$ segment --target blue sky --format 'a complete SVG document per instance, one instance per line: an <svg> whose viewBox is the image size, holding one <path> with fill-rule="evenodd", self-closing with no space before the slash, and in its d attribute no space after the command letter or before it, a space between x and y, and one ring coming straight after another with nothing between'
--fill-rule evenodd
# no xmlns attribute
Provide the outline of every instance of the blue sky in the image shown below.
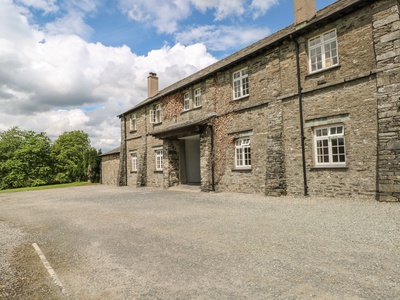
<svg viewBox="0 0 400 300"><path fill-rule="evenodd" d="M144 4L142 8L143 13L147 13L150 19L134 19L130 15L129 8L136 6L140 7L139 3L148 1L117 1L105 0L97 2L95 8L89 11L85 8L75 8L86 13L82 17L84 22L88 27L88 31L80 36L93 43L99 42L106 46L116 47L127 44L134 53L141 55L145 55L153 49L158 49L166 45L172 46L176 43L188 44L192 42L201 42L207 44L208 51L218 59L222 58L267 35L285 27L293 22L293 0L262 0L257 2L264 2L265 10L250 8L252 1L226 1L233 6L241 7L245 12L235 14L235 10L228 12L224 16L218 17L218 6L225 1L193 0L194 3L199 2L209 3L203 11L190 1L153 1L160 3L167 3L173 9L178 6L180 2L188 3L189 9L178 16L167 19L168 23L159 25L151 21L159 17L155 8L151 13ZM195 35L182 37L182 33L187 33L196 28L200 28L206 26L214 26L209 32L216 32L218 28L228 27L249 32L248 40L241 38L234 44L218 45L219 49L210 45L214 43L205 35ZM48 12L41 9L31 7L32 21L43 28L49 23L53 22L71 10L71 6L61 5L62 1L56 1L59 6L58 11ZM334 0L316 0L317 10L322 8L334 2ZM176 29L170 29L172 23L176 22ZM33 1L19 1L29 3Z"/></svg>
<svg viewBox="0 0 400 300"><path fill-rule="evenodd" d="M160 89L165 87L217 61L268 35L293 23L293 0L73 0L0 0L0 107L0 132L16 125L25 130L43 131L53 138L64 132L79 129L89 133L93 145L106 151L118 145L120 135L117 115L146 98L146 78L149 71L156 72L160 79ZM334 2L333 0L316 0L318 10Z"/></svg>

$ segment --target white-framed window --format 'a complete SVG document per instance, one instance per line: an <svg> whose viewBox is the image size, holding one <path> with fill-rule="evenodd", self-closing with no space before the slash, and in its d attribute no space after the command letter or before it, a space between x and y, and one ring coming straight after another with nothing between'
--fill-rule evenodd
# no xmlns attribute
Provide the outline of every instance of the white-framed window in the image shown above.
<svg viewBox="0 0 400 300"><path fill-rule="evenodd" d="M131 161L131 171L133 172L137 172L137 153L136 151L132 151L131 153L130 151Z"/></svg>
<svg viewBox="0 0 400 300"><path fill-rule="evenodd" d="M162 171L163 169L163 151L162 149L159 149L155 150L155 158L156 166L155 164L156 171Z"/></svg>
<svg viewBox="0 0 400 300"><path fill-rule="evenodd" d="M195 108L200 107L202 106L201 99L201 88L198 88L194 90L194 106Z"/></svg>
<svg viewBox="0 0 400 300"><path fill-rule="evenodd" d="M188 92L184 94L184 109L185 111L190 109L190 97L189 92Z"/></svg>
<svg viewBox="0 0 400 300"><path fill-rule="evenodd" d="M310 73L314 72L328 68L339 64L338 49L337 36L336 29L332 30L312 38L308 41L309 53L309 63Z"/></svg>
<svg viewBox="0 0 400 300"><path fill-rule="evenodd" d="M249 95L249 89L248 74L248 70L249 69L245 68L240 70L233 73L233 97L234 99L238 99Z"/></svg>
<svg viewBox="0 0 400 300"><path fill-rule="evenodd" d="M331 125L333 126L318 127L314 129L314 141L315 163L316 166L346 166L346 151L345 144L344 125Z"/></svg>
<svg viewBox="0 0 400 300"><path fill-rule="evenodd" d="M156 118L156 122L158 123L162 122L162 108L161 104L157 104L159 105L156 105L156 114L155 112Z"/></svg>
<svg viewBox="0 0 400 300"><path fill-rule="evenodd" d="M183 104L184 111L187 111L194 108L198 108L202 106L201 95L201 89L200 87L193 90L191 87L184 95L184 99L183 100L184 106Z"/></svg>
<svg viewBox="0 0 400 300"><path fill-rule="evenodd" d="M137 130L136 114L132 114L131 116L130 114L130 131L134 131Z"/></svg>
<svg viewBox="0 0 400 300"><path fill-rule="evenodd" d="M250 138L248 137L244 137L246 138L241 138L236 140L235 143L235 168L242 169L250 169L251 167L251 155Z"/></svg>
<svg viewBox="0 0 400 300"><path fill-rule="evenodd" d="M161 104L159 104L155 106L155 109L152 109L148 112L150 112L150 123L154 124L161 123L162 121L162 108Z"/></svg>

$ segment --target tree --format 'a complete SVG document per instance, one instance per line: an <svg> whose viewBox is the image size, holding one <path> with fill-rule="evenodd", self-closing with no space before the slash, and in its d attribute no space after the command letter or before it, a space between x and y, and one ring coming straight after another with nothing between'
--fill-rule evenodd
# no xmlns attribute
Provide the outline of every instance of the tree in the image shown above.
<svg viewBox="0 0 400 300"><path fill-rule="evenodd" d="M38 134L32 131L25 131L21 130L17 127L13 127L8 130L0 133L0 189L43 185L51 182L53 175L52 169L51 146L51 141L43 132Z"/></svg>
<svg viewBox="0 0 400 300"><path fill-rule="evenodd" d="M55 180L58 182L63 183L87 180L87 173L83 168L85 156L85 153L91 149L89 135L81 131L77 130L75 131L65 132L54 142L52 152L55 163L55 169L56 173Z"/></svg>
<svg viewBox="0 0 400 300"><path fill-rule="evenodd" d="M101 150L98 151L94 148L89 148L85 153L84 161L83 166L83 171L86 172L87 178L92 183L101 181L100 180L100 176L101 162L99 155L101 154Z"/></svg>

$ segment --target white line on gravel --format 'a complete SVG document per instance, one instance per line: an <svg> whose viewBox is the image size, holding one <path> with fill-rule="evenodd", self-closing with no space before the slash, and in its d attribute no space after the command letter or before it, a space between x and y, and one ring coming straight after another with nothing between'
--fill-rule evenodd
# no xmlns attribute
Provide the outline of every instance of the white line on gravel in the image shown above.
<svg viewBox="0 0 400 300"><path fill-rule="evenodd" d="M64 295L68 295L66 292L64 287L53 268L52 268L50 264L43 253L39 247L36 243L33 243L32 245L40 258L44 266L47 270L54 282L60 289L61 291Z"/></svg>

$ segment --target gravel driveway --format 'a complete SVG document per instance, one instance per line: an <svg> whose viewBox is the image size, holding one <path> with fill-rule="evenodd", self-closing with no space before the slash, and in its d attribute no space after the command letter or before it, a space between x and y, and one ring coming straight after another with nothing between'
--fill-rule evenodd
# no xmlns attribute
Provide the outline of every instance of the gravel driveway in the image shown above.
<svg viewBox="0 0 400 300"><path fill-rule="evenodd" d="M218 193L197 193L146 188L137 189L106 186L85 186L53 190L0 194L0 299L400 299L400 204L357 199L273 198L257 195ZM64 286L64 293L55 285L32 246L34 242L39 246Z"/></svg>

